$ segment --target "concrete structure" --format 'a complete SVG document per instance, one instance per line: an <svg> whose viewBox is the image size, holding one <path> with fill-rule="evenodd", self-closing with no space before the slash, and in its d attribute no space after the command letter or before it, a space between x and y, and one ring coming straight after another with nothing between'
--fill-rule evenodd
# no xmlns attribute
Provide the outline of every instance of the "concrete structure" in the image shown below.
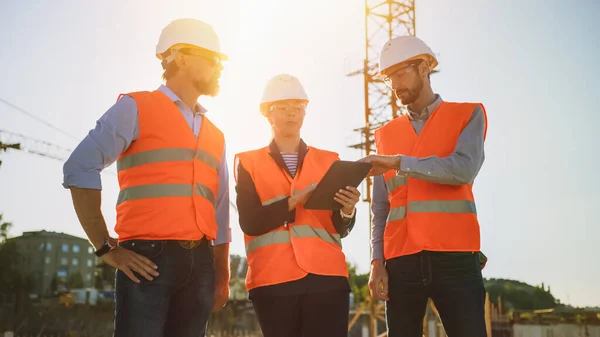
<svg viewBox="0 0 600 337"><path fill-rule="evenodd" d="M67 289L71 285L78 288L86 287L93 287L96 256L93 253L93 249L86 239L62 233L44 231L24 232L22 236L10 239L15 242L21 255L21 263L25 271L32 275L35 287L33 292L39 296L45 296L53 294L54 290L59 290ZM82 283L76 282L80 275Z"/></svg>

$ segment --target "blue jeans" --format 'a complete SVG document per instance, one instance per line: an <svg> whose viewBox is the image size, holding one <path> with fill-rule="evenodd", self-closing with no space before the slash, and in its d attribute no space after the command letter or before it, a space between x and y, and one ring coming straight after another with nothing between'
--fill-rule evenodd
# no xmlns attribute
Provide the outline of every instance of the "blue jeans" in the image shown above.
<svg viewBox="0 0 600 337"><path fill-rule="evenodd" d="M388 274L388 287L389 299L386 303L386 318L389 337L421 337L423 333L423 320L426 309L428 298L432 299L438 311L446 333L450 337L486 337L486 331L484 309L486 292L484 287L479 256L475 253L453 253L424 251L419 253L396 258L386 261L386 267Z"/></svg>
<svg viewBox="0 0 600 337"><path fill-rule="evenodd" d="M141 282L137 284L131 280L119 269L116 274L115 337L161 337L165 336L182 337L192 337L205 336L207 322L213 305L214 287L214 265L212 248L206 239L200 245L190 249L182 247L178 241L163 241L133 240L120 243L122 247L129 249L150 259L157 265L159 276L150 281L135 272L136 276Z"/></svg>

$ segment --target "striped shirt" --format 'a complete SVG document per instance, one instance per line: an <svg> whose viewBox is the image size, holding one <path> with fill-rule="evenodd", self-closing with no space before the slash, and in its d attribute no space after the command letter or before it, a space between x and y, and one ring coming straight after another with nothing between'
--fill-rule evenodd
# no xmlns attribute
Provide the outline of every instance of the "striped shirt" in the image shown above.
<svg viewBox="0 0 600 337"><path fill-rule="evenodd" d="M295 177L295 175L297 168L298 157L298 153L287 153L281 152L282 157L292 177Z"/></svg>

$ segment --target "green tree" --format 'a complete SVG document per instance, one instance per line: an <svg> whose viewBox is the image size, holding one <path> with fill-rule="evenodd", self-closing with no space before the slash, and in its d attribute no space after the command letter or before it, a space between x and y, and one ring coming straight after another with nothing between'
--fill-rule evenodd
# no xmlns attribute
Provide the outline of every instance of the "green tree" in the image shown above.
<svg viewBox="0 0 600 337"><path fill-rule="evenodd" d="M0 245L4 243L8 238L8 234L9 230L12 226L12 223L3 221L3 216L0 212ZM11 148L16 149L20 149L20 144L5 144L0 141L0 152L4 152L8 150L7 149ZM0 159L0 167L2 163Z"/></svg>
<svg viewBox="0 0 600 337"><path fill-rule="evenodd" d="M230 278L233 279L239 277L238 272L240 265L242 262L242 257L238 255L234 254L230 254Z"/></svg>
<svg viewBox="0 0 600 337"><path fill-rule="evenodd" d="M21 267L21 262L22 258L18 251L18 248L15 242L9 238L9 233L12 223L3 221L2 215L0 213L0 267L0 297L6 300L14 303L14 309L16 314L22 313L24 308L28 303L28 295L33 289L34 284L31 275L25 274Z"/></svg>
<svg viewBox="0 0 600 337"><path fill-rule="evenodd" d="M19 150L20 148L20 144L8 144L2 143L0 140L0 152L4 152L11 148ZM0 167L2 163L2 162L0 159Z"/></svg>
<svg viewBox="0 0 600 337"><path fill-rule="evenodd" d="M0 216L0 267L0 302L2 299L14 302L14 311L17 315L21 313L28 301L28 293L32 291L33 287L33 278L29 275L25 275L20 268L21 256L20 256L15 242L9 239L9 233L12 226L12 222L4 222L2 213ZM20 149L20 144L7 144L0 142L0 152L4 152L10 148L16 149ZM2 162L0 159L0 167Z"/></svg>
<svg viewBox="0 0 600 337"><path fill-rule="evenodd" d="M349 283L354 297L354 301L357 306L370 300L370 296L368 286L369 273L361 274L357 274L355 266L347 262L349 273Z"/></svg>
<svg viewBox="0 0 600 337"><path fill-rule="evenodd" d="M519 281L500 279L490 279L485 281L486 288L490 295L490 300L495 303L500 296L504 304L507 309L530 310L555 308L561 304L550 292L550 287L542 283L540 286L533 286Z"/></svg>
<svg viewBox="0 0 600 337"><path fill-rule="evenodd" d="M4 244L8 239L8 233L11 227L12 227L12 223L10 222L4 222L3 219L3 214L0 214L0 245Z"/></svg>

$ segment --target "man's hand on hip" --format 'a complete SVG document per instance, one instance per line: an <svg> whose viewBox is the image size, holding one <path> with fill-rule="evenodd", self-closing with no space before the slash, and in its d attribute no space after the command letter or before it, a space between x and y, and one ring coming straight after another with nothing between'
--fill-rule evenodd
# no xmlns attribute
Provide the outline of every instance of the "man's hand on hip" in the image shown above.
<svg viewBox="0 0 600 337"><path fill-rule="evenodd" d="M376 260L372 262L371 267L370 277L368 283L370 293L372 298L378 300L385 301L389 301L388 290L388 276L386 268L381 260Z"/></svg>
<svg viewBox="0 0 600 337"><path fill-rule="evenodd" d="M106 263L120 270L128 276L133 281L140 284L140 281L133 272L134 271L141 275L148 280L152 282L153 278L151 275L158 276L157 267L152 261L145 257L125 248L117 246L114 249L103 255L101 257Z"/></svg>

